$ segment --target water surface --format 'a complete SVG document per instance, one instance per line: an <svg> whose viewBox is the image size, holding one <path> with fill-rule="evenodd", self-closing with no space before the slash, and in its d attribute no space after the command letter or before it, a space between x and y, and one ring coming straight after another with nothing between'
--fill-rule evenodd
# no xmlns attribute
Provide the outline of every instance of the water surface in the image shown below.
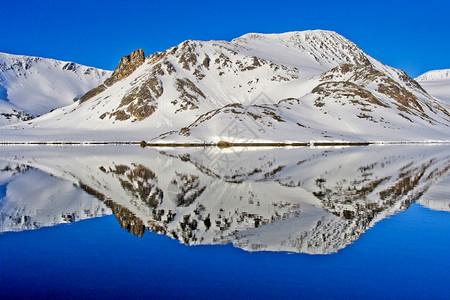
<svg viewBox="0 0 450 300"><path fill-rule="evenodd" d="M1 147L0 186L0 247L2 295L9 297L117 297L136 296L210 298L251 297L344 298L351 297L379 299L389 297L414 298L445 298L449 293L450 263L447 257L450 249L449 179L450 155L446 146L378 146L341 148L217 149L213 148L175 149L155 149L126 146L80 147Z"/></svg>

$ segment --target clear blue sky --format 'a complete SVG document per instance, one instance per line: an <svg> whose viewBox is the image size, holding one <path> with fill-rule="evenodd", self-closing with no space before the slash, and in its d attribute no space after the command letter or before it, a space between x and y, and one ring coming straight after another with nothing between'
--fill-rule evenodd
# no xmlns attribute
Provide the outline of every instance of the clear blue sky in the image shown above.
<svg viewBox="0 0 450 300"><path fill-rule="evenodd" d="M74 61L83 64L106 69L114 69L120 58L137 48L143 48L146 54L164 50L187 39L206 40L230 40L248 32L275 33L298 30L319 29L334 30L354 42L367 53L384 63L404 70L413 77L431 69L450 68L450 0L408 1L366 1L328 1L243 1L147 1L143 0L111 1L80 0L76 1L32 0L0 0L0 52L38 56Z"/></svg>

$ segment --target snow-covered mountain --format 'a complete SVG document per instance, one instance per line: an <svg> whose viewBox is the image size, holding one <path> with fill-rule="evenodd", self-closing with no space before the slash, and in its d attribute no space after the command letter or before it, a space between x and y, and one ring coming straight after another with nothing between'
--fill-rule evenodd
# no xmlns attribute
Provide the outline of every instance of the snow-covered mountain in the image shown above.
<svg viewBox="0 0 450 300"><path fill-rule="evenodd" d="M421 86L402 71L385 65L367 55L353 43L334 32L317 30L279 34L247 34L231 41L186 41L175 47L145 57L142 50L137 50L122 59L111 77L102 84L82 97L79 102L53 112L31 122L4 130L3 140L141 140L165 142L217 142L221 140L239 142L305 141L316 140L339 141L397 141L450 140L450 116L448 105L430 96Z"/></svg>
<svg viewBox="0 0 450 300"><path fill-rule="evenodd" d="M433 210L437 210L450 212L450 195L449 191L450 183L450 174L446 174L438 183L431 186L424 195L418 202L422 205Z"/></svg>
<svg viewBox="0 0 450 300"><path fill-rule="evenodd" d="M0 195L0 232L28 230L57 225L63 223L68 223L90 218L111 214L111 212L105 205L96 198L86 193L81 189L70 182L53 176L50 174L37 170L22 164L0 161L0 186L5 186L5 195Z"/></svg>
<svg viewBox="0 0 450 300"><path fill-rule="evenodd" d="M441 70L435 70L427 72L414 79L419 82L422 87L431 95L445 102L450 106L450 69L445 69Z"/></svg>
<svg viewBox="0 0 450 300"><path fill-rule="evenodd" d="M0 53L0 125L13 123L22 120L28 120L35 116L44 114L49 112L53 109L68 105L72 103L82 96L88 91L102 83L107 78L111 75L111 72L81 65L75 63L44 58Z"/></svg>
<svg viewBox="0 0 450 300"><path fill-rule="evenodd" d="M380 146L335 148L280 148L274 149L250 148L245 150L209 148L166 148L162 150L132 146L76 147L0 147L0 155L11 165L27 164L54 177L43 176L43 181L49 181L49 186L36 185L37 195L46 193L47 205L42 205L43 219L54 208L56 219L61 219L59 206L49 191L53 190L59 195L61 186L53 183L64 180L71 193L80 192L79 187L109 207L122 227L139 236L147 230L168 236L188 245L211 244L231 244L249 251L286 251L322 254L336 252L356 240L369 228L381 220L407 207L417 200L430 207L444 208L448 187L445 182L433 191L434 198L426 197L427 192L448 173L450 162L447 145L423 146L409 145L405 146ZM8 207L20 207L13 210L15 219L36 207L33 200L22 206L8 204L10 200L19 199L19 190L12 188L19 186L20 182L10 185L11 191L7 202L0 206L0 213L10 214ZM67 201L68 207L85 207L75 201ZM29 195L36 190L30 187L24 194ZM29 173L35 179L30 182L38 182L36 173ZM436 197L436 190L443 196Z"/></svg>
<svg viewBox="0 0 450 300"><path fill-rule="evenodd" d="M450 79L450 69L443 69L441 70L435 70L429 71L415 78L416 81L432 81L439 80Z"/></svg>

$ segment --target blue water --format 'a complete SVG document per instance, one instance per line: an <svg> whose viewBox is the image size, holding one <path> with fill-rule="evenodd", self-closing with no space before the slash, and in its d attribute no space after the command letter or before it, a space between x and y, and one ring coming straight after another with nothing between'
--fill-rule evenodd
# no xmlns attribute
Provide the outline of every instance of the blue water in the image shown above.
<svg viewBox="0 0 450 300"><path fill-rule="evenodd" d="M414 203L408 210L382 221L362 235L355 243L332 255L315 255L262 252L251 253L229 246L186 246L165 236L147 232L142 238L138 238L121 229L113 216L92 219L71 224L14 233L0 234L0 299L18 297L79 299L84 298L134 298L138 297L207 299L216 298L319 298L424 299L447 299L450 294L450 213L432 211Z"/></svg>
<svg viewBox="0 0 450 300"><path fill-rule="evenodd" d="M6 194L6 185L0 185L0 199L4 197Z"/></svg>
<svg viewBox="0 0 450 300"><path fill-rule="evenodd" d="M8 98L7 92L6 88L2 85L0 83L0 100L3 100L8 102L9 101Z"/></svg>

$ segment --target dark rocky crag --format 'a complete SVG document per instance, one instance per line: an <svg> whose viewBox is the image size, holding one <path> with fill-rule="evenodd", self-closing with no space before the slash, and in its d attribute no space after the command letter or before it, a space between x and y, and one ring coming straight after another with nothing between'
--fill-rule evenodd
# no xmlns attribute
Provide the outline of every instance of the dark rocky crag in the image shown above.
<svg viewBox="0 0 450 300"><path fill-rule="evenodd" d="M80 99L80 104L88 100L104 91L108 87L128 76L136 70L140 66L144 63L145 59L145 55L143 49L136 49L131 53L121 58L118 65L115 69L112 75L101 85L91 90L84 95Z"/></svg>
<svg viewBox="0 0 450 300"><path fill-rule="evenodd" d="M116 82L128 76L144 63L145 59L145 55L143 49L137 49L130 54L122 57L118 65L111 76L105 81L105 85L110 86Z"/></svg>

